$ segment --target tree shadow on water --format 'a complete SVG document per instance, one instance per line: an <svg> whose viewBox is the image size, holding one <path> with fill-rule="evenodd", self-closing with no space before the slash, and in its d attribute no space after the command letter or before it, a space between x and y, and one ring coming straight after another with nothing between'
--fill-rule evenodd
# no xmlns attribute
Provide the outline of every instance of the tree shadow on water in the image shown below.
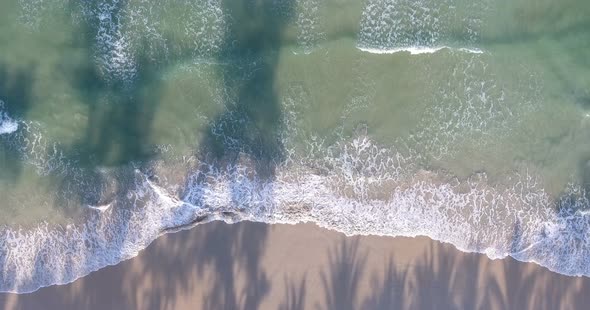
<svg viewBox="0 0 590 310"><path fill-rule="evenodd" d="M133 56L132 62L135 70L133 75L122 75L105 71L102 62L106 60L96 55L101 52L97 42L96 34L100 31L98 18L80 21L80 29L72 44L85 52L79 60L64 59L60 68L65 76L71 77L70 82L74 87L81 102L87 106L86 126L80 138L71 145L64 147L63 154L64 160L70 167L59 177L60 187L56 203L63 208L74 209L82 205L98 206L107 204L117 198L124 198L133 188L133 174L136 168L146 175L150 170L150 162L157 154L151 138L153 121L161 101L161 85L159 70L165 66L156 62L140 46ZM117 6L113 14L123 13L126 2L112 4ZM77 2L72 2L70 8L73 12L80 9Z"/></svg>
<svg viewBox="0 0 590 310"><path fill-rule="evenodd" d="M4 107L11 116L15 118L23 118L31 107L32 101L32 88L34 80L35 65L30 65L24 68L12 68L8 66L0 64L0 100L4 101Z"/></svg>
<svg viewBox="0 0 590 310"><path fill-rule="evenodd" d="M99 205L108 203L113 191L108 181L114 182L119 191L126 188L130 189L129 184L119 184L125 180L130 181L134 178L120 177L121 174L132 173L136 168L145 174L149 174L150 168L150 160L157 156L155 147L151 142L151 127L159 102L159 86L156 80L154 68L147 62L140 62L139 79L132 86L121 88L104 83L102 89L96 89L89 94L83 93L88 97L85 101L88 105L88 119L85 132L82 137L66 151L66 160L75 164L76 168L70 170L63 176L59 193L66 196L63 200L57 202L61 207L73 203L73 208L80 204L85 205ZM97 83L103 82L96 76ZM126 193L122 192L120 197L124 197ZM82 88L82 93L89 90ZM79 197L73 201L71 197Z"/></svg>
<svg viewBox="0 0 590 310"><path fill-rule="evenodd" d="M147 309L176 309L176 296L191 293L197 279L207 279L210 286L201 302L204 309L258 309L270 289L269 278L262 266L262 256L265 249L269 226L265 224L235 223L228 229L224 223L212 223L201 229L197 238L189 238L188 232L178 232L183 237L158 239L142 260L132 268L121 268L104 280L115 301L103 300L104 296L90 288L82 278L70 291L47 288L42 290L58 296L56 306L52 307L48 299L47 309L57 309L64 304L93 306L102 304L116 308ZM266 181L273 179L276 167L283 159L283 147L280 140L281 113L275 82L283 31L291 14L293 1L284 0L278 13L275 1L241 1L225 0L224 6L232 25L228 31L218 59L231 65L219 70L225 97L224 110L207 128L202 146L196 153L200 159L212 160L219 168L237 164L242 155L253 163L256 176ZM66 150L65 157L83 167L80 179L65 177L61 186L64 191L75 192L83 204L104 204L105 180L99 169L126 166L153 158L154 154L150 153L150 125L158 104L159 90L156 69L148 60L138 59L138 80L126 87L100 81L100 72L94 66L82 67L74 77L80 96L88 106L88 125L81 139ZM93 39L91 25L81 31L87 34L85 45L90 47ZM117 179L115 188L123 188L116 192L126 193L124 180ZM152 286L142 290L135 290L149 279L154 279ZM35 307L22 303L22 310ZM93 55L89 52L87 62L91 64ZM301 303L295 298L294 307ZM202 201L192 202L198 206ZM86 194L93 191L100 194Z"/></svg>
<svg viewBox="0 0 590 310"><path fill-rule="evenodd" d="M205 187L206 175L210 168L222 170L243 165L245 160L259 181L265 182L274 180L276 167L284 160L283 147L280 137L282 115L275 83L283 32L292 14L295 2L290 0L282 1L279 7L277 1L266 0L256 1L243 1L225 0L222 5L230 24L217 57L218 62L230 65L220 67L219 75L221 86L224 111L211 122L204 132L204 137L195 157L207 164L199 166L197 186ZM269 281L261 266L261 256L264 250L269 228L266 224L233 224L246 230L236 235L229 235L214 228L203 235L204 244L216 244L216 251L198 253L194 259L198 276L205 276L208 270L214 274L209 292L203 300L202 307L206 309L258 309L263 299L270 290ZM204 206L202 194L187 200L194 205ZM230 187L236 191L240 190L239 180L230 180ZM247 285L238 293L238 278L246 279ZM296 307L300 305L299 300L292 300L286 307ZM233 218L233 212L221 212L220 216ZM233 193L232 199L239 200L240 196ZM191 190L192 185L187 182L186 189ZM192 170L186 180L191 180ZM239 204L243 201L232 201Z"/></svg>
<svg viewBox="0 0 590 310"><path fill-rule="evenodd" d="M28 111L32 105L32 98L31 98L34 79L35 66L31 65L25 68L13 68L6 65L0 64L0 102L1 113L5 113L7 116L16 121L24 119ZM6 180L11 182L15 182L21 173L23 163L20 159L19 149L22 147L20 139L14 139L13 134L0 134L0 180Z"/></svg>
<svg viewBox="0 0 590 310"><path fill-rule="evenodd" d="M294 2L289 0L282 2L282 6L277 6L277 2L268 0L256 1L237 1L225 0L224 11L228 12L231 25L217 59L222 63L228 62L232 65L221 68L220 76L223 92L225 110L206 129L201 149L196 156L206 158L223 165L231 165L236 164L241 153L253 161L257 175L263 179L273 179L276 165L283 160L283 147L280 139L281 111L275 83L280 49L283 42L282 34L292 14Z"/></svg>
<svg viewBox="0 0 590 310"><path fill-rule="evenodd" d="M99 56L102 52L95 35L101 31L98 18L81 22L80 29L74 41L76 46L85 51L81 61L75 63L65 58L61 68L67 76L71 77L70 83L74 86L80 99L88 108L87 125L83 136L75 145L71 146L70 157L74 157L82 166L120 166L136 161L145 161L154 156L154 149L151 143L152 123L160 103L161 89L160 71L165 68L166 64L161 64L153 60L153 56L148 54L145 47L148 43L142 41L126 60L109 60L118 64L114 65L103 62L108 61L105 55ZM123 11L126 2L120 2L112 14L116 15ZM132 70L132 74L122 74L119 70L127 71ZM71 10L79 9L74 1ZM132 65L132 69L126 67Z"/></svg>

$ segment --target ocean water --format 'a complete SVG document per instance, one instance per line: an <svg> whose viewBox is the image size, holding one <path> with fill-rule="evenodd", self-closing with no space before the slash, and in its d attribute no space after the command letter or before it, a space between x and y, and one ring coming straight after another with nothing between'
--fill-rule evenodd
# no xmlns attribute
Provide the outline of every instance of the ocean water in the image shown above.
<svg viewBox="0 0 590 310"><path fill-rule="evenodd" d="M68 283L91 272L133 257L161 234L214 220L283 223L310 222L351 235L424 236L452 244L462 251L484 253L492 258L513 257L570 276L590 276L590 21L590 2L582 0L549 1L541 0L275 0L251 1L217 0L127 0L9 0L0 2L0 233L0 291L26 293L48 285Z"/></svg>

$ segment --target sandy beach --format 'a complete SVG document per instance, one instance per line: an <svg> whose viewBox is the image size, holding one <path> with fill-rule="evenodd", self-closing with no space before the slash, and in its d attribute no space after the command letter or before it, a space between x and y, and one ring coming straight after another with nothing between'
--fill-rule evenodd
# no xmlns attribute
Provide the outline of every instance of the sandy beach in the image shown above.
<svg viewBox="0 0 590 310"><path fill-rule="evenodd" d="M590 279L563 276L549 271L534 264L518 262L512 259L491 260L483 255L460 252L450 245L432 241L427 238L398 238L371 236L346 237L339 233L323 229L311 224L289 225L272 225L245 222L231 225L215 222L197 226L192 229L162 236L134 259L95 272L68 285L48 287L31 294L0 294L1 309L290 309L584 309L590 301Z"/></svg>

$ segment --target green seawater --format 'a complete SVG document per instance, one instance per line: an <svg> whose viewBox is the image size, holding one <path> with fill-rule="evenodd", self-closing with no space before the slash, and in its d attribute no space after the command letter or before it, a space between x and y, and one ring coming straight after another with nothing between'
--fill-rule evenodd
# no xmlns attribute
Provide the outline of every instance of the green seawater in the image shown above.
<svg viewBox="0 0 590 310"><path fill-rule="evenodd" d="M33 231L39 225L80 225L99 215L102 206L136 212L140 179L166 192L167 197L200 205L186 197L192 173L203 168L203 174L235 166L245 167L243 177L265 182L303 179L311 174L341 197L366 205L397 201L389 195L422 182L440 187L456 185L456 195L470 186L489 189L483 201L464 203L486 211L486 202L507 199L500 214L509 214L504 218L491 217L482 231L494 232L514 223L552 223L565 198L580 222L582 257L590 231L590 223L583 212L589 206L586 195L590 178L590 2L586 0L442 0L278 0L274 1L192 0L155 1L149 0L9 0L0 2L0 129L0 221L6 231L20 227ZM503 247L469 233L467 251ZM7 280L0 282L2 290L24 291L37 285L15 287ZM360 141L371 141L372 151L353 153ZM587 270L576 265L561 272L585 274ZM262 221L271 213L273 209L251 216ZM477 217L462 209L456 213L471 220ZM535 183L534 190L523 185L521 177ZM531 228L531 240L546 233ZM231 201L236 202L241 192L236 186ZM376 228L368 233L395 234ZM469 183L486 175L480 186ZM248 206L240 206L238 211L248 215ZM433 233L431 237L442 239L444 234Z"/></svg>

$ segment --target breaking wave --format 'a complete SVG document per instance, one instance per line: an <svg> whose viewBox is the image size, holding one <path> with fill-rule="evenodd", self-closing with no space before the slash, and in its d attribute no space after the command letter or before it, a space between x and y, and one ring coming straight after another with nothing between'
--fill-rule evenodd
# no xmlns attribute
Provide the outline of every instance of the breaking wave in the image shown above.
<svg viewBox="0 0 590 310"><path fill-rule="evenodd" d="M0 291L25 293L48 285L68 283L91 272L134 256L162 233L212 220L232 222L245 220L269 223L290 223L309 222L350 235L425 236L452 244L464 251L484 253L494 259L509 255L519 260L535 262L552 270L567 275L590 275L588 234L590 230L590 215L585 211L589 204L583 189L572 184L565 198L554 200L542 189L535 175L515 173L501 184L492 184L483 172L461 179L448 175L443 171L428 171L419 169L412 159L392 149L382 148L365 136L359 136L347 142L343 141L329 147L310 142L310 148L321 150L320 160L309 158L291 158L277 167L275 175L268 177L257 173L254 160L243 154L237 162L229 165L192 159L187 179L180 194L160 182L156 167L152 172L132 167L127 168L125 192L119 194L100 211L91 209L83 224L71 224L60 228L45 223L35 229L4 229L0 236L1 279Z"/></svg>
<svg viewBox="0 0 590 310"><path fill-rule="evenodd" d="M282 137L288 157L276 164L271 175L258 171L259 163L247 153L239 153L236 161L228 163L192 156L167 162L154 161L144 165L130 164L115 171L77 169L54 143L43 138L43 124L10 118L0 100L0 140L18 153L23 161L35 167L40 175L61 174L78 188L64 194L83 193L84 220L62 226L45 223L33 228L2 227L0 231L0 291L26 293L48 285L68 283L99 269L133 257L162 234L212 220L231 222L247 220L269 223L292 223L309 222L350 235L423 236L452 244L463 251L484 253L492 258L511 256L524 262L535 262L556 272L568 275L590 276L590 219L588 194L582 186L573 182L559 198L546 193L539 175L524 168L503 176L501 181L493 181L482 171L463 178L441 169L424 169L423 158L429 156L437 159L454 154L459 145L486 146L484 136L503 137L534 105L534 98L519 98L504 91L505 85L490 72L477 45L484 4L475 4L459 9L455 0L368 0L362 13L357 48L372 53L434 53L441 50L460 51L462 61L448 69L451 78L426 100L431 104L409 141L395 141L392 146L383 146L362 132L327 143L316 137L308 137L303 151L291 146L297 131L294 111L286 109ZM113 1L82 2L82 20L91 26L96 64L104 78L117 82L135 80L143 56L159 62L188 50L194 59L216 56L223 46L228 23L220 1L177 0L182 16L164 27L158 23L168 14L146 1ZM320 1L300 0L295 22L297 42L307 53L324 37L319 16ZM184 36L179 46L167 42L166 27ZM360 95L352 99L370 105L369 96ZM23 1L42 11L41 0ZM458 20L462 22L460 34L449 25ZM301 104L296 97L285 106ZM357 101L344 112L352 114ZM461 48L453 47L450 41L459 41ZM171 170L180 175L167 177Z"/></svg>
<svg viewBox="0 0 590 310"><path fill-rule="evenodd" d="M5 227L0 234L0 291L26 293L50 285L68 283L99 269L133 257L162 234L213 220L221 220L231 223L244 220L271 223L292 223L309 222L350 235L423 236L452 244L463 251L484 253L492 258L511 256L522 261L537 263L561 274L590 276L590 266L587 262L590 252L590 221L588 196L582 187L572 183L561 197L554 198L544 191L540 177L525 168L503 176L501 182L492 182L483 171L461 179L444 170L424 169L424 156L442 157L454 154L458 145L482 142L486 136L500 137L502 132L510 129L522 115L534 108L534 98L520 98L490 72L480 76L475 73L488 70L487 56L474 54L469 57L450 54L455 57L452 84L424 99L432 102L414 136L420 143L399 140L389 147L376 143L362 127L351 136L341 136L334 142L328 142L300 130L297 125L303 116L297 110L310 103L306 89L298 84L291 88L283 103L285 109L281 137L287 157L275 163L272 175L258 170L260 163L234 139L224 136L223 128L213 128L212 132L227 142L229 148L238 151L237 159L229 163L192 155L166 161L155 161L139 165L133 163L113 171L102 169L86 171L73 165L58 151L60 147L46 141L41 124L26 122L6 141L21 154L24 161L37 167L39 174L59 173L80 186L64 195L83 194L82 203L87 207L84 219L65 226L46 224L30 229ZM343 117L372 104L372 99L353 98ZM245 123L244 115L231 113L227 122ZM306 140L302 150L295 141ZM416 150L408 145L422 145L424 149ZM536 87L528 82L521 87ZM431 74L438 74L431 68L426 68Z"/></svg>
<svg viewBox="0 0 590 310"><path fill-rule="evenodd" d="M479 30L483 18L482 14L487 8L484 1L478 1L464 7L459 7L458 1L450 0L368 0L362 14L357 46L362 50L377 53L391 53L406 51L413 54L432 53L444 48L452 42L460 41L464 44L463 50L470 52L481 52L476 48L466 47L475 45L479 39ZM453 24L461 20L461 26L458 31Z"/></svg>
<svg viewBox="0 0 590 310"><path fill-rule="evenodd" d="M412 55L429 54L433 54L442 50L448 49L452 50L453 48L445 46L435 47L426 47L422 46L408 47L394 48L390 49L376 48L368 48L360 46L358 48L362 51L371 53L376 54L393 54L402 52L406 52ZM457 50L467 53L478 54L484 53L484 51L480 49L474 48L458 48Z"/></svg>

